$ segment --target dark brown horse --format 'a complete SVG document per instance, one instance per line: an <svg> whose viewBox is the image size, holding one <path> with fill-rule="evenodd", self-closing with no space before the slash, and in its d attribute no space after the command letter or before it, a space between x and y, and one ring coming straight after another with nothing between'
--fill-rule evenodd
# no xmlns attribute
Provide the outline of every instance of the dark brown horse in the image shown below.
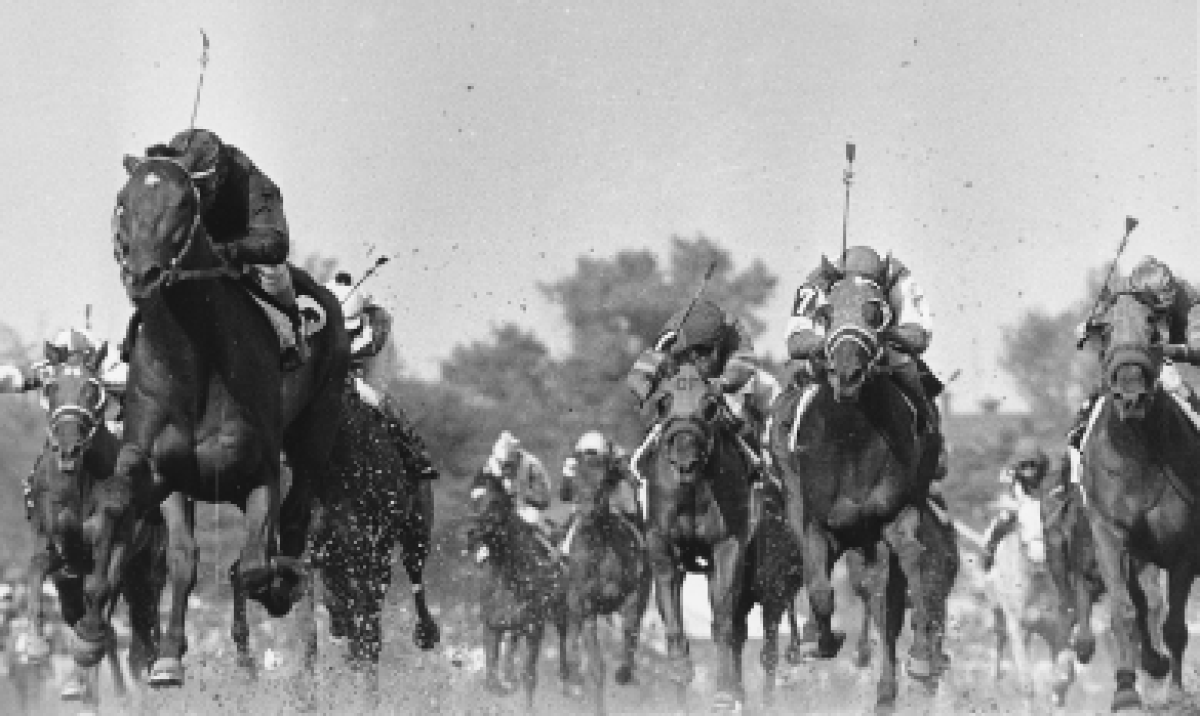
<svg viewBox="0 0 1200 716"><path fill-rule="evenodd" d="M802 390L793 389L775 404L769 445L793 499L789 504L789 524L804 537L805 582L818 633L816 657L833 658L843 642L831 627L834 598L829 572L842 553L858 550L864 558L867 583L882 644L882 660L876 702L882 709L893 705L897 692L895 643L903 624L907 589L913 605L913 645L909 661L910 674L927 679L936 675L930 612L931 561L922 559L921 516L936 467L936 454L918 423L916 409L877 365L885 350L880 333L886 326L886 296L872 283L848 277L831 287L827 312L826 369L821 379Z"/></svg>
<svg viewBox="0 0 1200 716"><path fill-rule="evenodd" d="M642 619L648 605L652 582L644 538L632 522L612 509L610 496L622 478L615 456L611 454L585 455L578 458L576 479L572 483L577 510L567 538L567 638L570 679L580 679L581 647L586 648L593 705L596 715L605 713L605 664L598 632L599 616L619 612L623 630L622 661L615 674L616 683L624 685L632 682Z"/></svg>
<svg viewBox="0 0 1200 716"><path fill-rule="evenodd" d="M44 602L40 597L47 576L52 580L58 594L64 621L73 628L84 615L84 576L94 568L85 524L95 511L97 488L112 477L120 443L103 422L107 396L97 371L106 354L106 344L90 358L57 356L55 347L47 345L48 364L43 379L43 398L49 417L47 439L30 481L31 521L36 541L27 578L30 634L26 644L27 656L38 662L50 658L49 645L42 636L45 623ZM166 532L164 524L148 525L120 574L121 593L128 605L132 632L130 667L136 677L146 675L159 639L159 599L166 579ZM96 707L99 697L96 665L85 669L77 665L62 696ZM105 637L105 647L119 695L125 690L123 673L117 653L115 636L110 630Z"/></svg>
<svg viewBox="0 0 1200 716"><path fill-rule="evenodd" d="M1117 293L1102 320L1101 334L1104 395L1096 408L1082 450L1083 461L1082 482L1100 570L1110 599L1112 627L1117 649L1114 709L1139 707L1141 700L1135 686L1138 657L1138 623L1146 621L1145 600L1136 593L1137 578L1151 564L1168 572L1168 609L1162 636L1169 652L1172 696L1182 696L1182 659L1188 636L1184 610L1193 580L1200 568L1200 511L1195 508L1200 486L1200 435L1172 396L1159 384L1163 353L1150 311L1134 294Z"/></svg>
<svg viewBox="0 0 1200 716"><path fill-rule="evenodd" d="M682 620L681 589L687 572L707 574L714 644L719 658L714 709L737 710L745 700L740 668L743 648L747 637L743 593L752 527L750 517L753 464L737 441L735 428L726 420L722 398L714 393L694 365L685 362L666 378L651 401L660 411L660 431L652 461L646 470L648 514L647 539L659 612L664 625L670 678L683 689L695 676Z"/></svg>
<svg viewBox="0 0 1200 716"><path fill-rule="evenodd" d="M481 616L485 632L486 690L494 694L508 694L498 675L501 641L507 634L523 638L525 645L522 679L528 709L532 710L537 680L537 665L547 622L553 623L559 630L560 677L566 686L572 681L568 667L567 622L567 570L562 560L551 553L534 532L535 528L523 521L516 511L514 499L503 479L485 471L479 471L472 483L471 493L476 515L469 527L468 549L483 569L480 598Z"/></svg>
<svg viewBox="0 0 1200 716"><path fill-rule="evenodd" d="M201 220L199 194L191 175L167 157L127 161L130 177L118 196L113 222L115 251L127 293L138 308L142 323L131 352L124 440L111 490L98 514L96 568L88 582L89 612L77 632L84 646L76 656L87 660L102 629L100 609L112 593L106 569L125 543L131 522L160 510L169 528L168 566L173 587L170 621L150 675L152 685L182 684L187 601L197 578L193 500L235 504L245 513L247 534L238 562L237 585L275 616L285 615L297 597L301 577L296 560L305 548L314 484L324 475L340 419L339 397L348 366L348 344L339 303L303 271L291 269L297 293L313 297L325 316L310 337L312 358L301 369L284 375L280 370L278 338L243 273L219 262ZM293 485L281 507L280 450L293 466Z"/></svg>
<svg viewBox="0 0 1200 716"><path fill-rule="evenodd" d="M309 541L313 564L322 580L325 604L330 612L330 635L348 639L347 660L351 669L362 674L369 696L377 693L378 668L382 639L381 613L392 578L393 554L397 544L411 584L417 620L412 639L420 649L431 650L440 639L440 630L426 603L423 578L434 519L430 482L406 474L404 456L378 410L364 402L352 385L347 385L343 399L342 419L327 474L314 494L317 504ZM315 654L315 631L307 633L306 655L311 659Z"/></svg>
<svg viewBox="0 0 1200 716"><path fill-rule="evenodd" d="M1070 481L1069 463L1061 472L1051 474L1052 479L1043 484L1044 494L1041 498L1041 514L1046 547L1047 568L1054 583L1060 608L1057 643L1066 645L1070 653L1056 655L1055 699L1064 704L1067 692L1074 679L1074 659L1088 665L1095 653L1096 641L1091 624L1092 608L1105 592L1081 486ZM1146 606L1144 612L1139 608L1138 628L1141 645L1141 667L1154 678L1163 678L1169 671L1170 665L1155 638L1165 612L1165 596L1159 582L1160 570L1149 565L1130 585L1130 595L1135 601L1144 599Z"/></svg>

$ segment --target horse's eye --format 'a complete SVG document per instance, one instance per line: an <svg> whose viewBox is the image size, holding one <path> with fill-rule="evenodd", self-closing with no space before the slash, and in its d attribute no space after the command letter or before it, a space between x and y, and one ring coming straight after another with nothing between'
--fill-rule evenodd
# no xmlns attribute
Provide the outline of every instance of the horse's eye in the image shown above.
<svg viewBox="0 0 1200 716"><path fill-rule="evenodd" d="M870 328L874 330L878 330L884 327L885 321L885 314L879 301L870 301L862 305L862 313L865 324Z"/></svg>

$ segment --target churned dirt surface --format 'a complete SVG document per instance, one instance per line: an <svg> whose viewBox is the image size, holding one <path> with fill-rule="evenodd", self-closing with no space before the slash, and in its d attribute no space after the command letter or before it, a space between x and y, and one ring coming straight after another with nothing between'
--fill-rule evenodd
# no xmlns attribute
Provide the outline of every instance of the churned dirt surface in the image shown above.
<svg viewBox="0 0 1200 716"><path fill-rule="evenodd" d="M222 589L197 598L191 616L186 684L182 688L156 691L141 687L123 699L115 698L106 668L102 676L102 713L143 715L238 714L253 716L295 713L306 707L315 714L368 714L369 705L358 677L344 668L341 646L322 636L320 665L314 677L299 679L294 618L270 622L256 606L251 607L252 643L260 668L256 681L234 668L232 643L228 636L230 609ZM520 693L498 698L483 691L482 633L473 606L478 587L474 570L453 527L455 515L447 514L429 566L427 587L442 630L442 642L431 652L419 652L413 644L409 584L399 568L388 599L377 714L527 715ZM1049 686L1052 667L1047 647L1035 641L1032 697L1024 697L1007 654L995 679L995 650L990 609L966 568L952 602L948 648L954 663L940 689L934 695L902 675L896 714L1108 713L1114 682L1107 634L1101 631L1095 663L1082 669L1064 710L1051 707ZM831 714L871 712L875 703L876 663L863 671L852 666L853 640L858 636L860 611L843 585L839 590L837 623L849 633L846 645L837 660L782 667L774 708L763 705L760 642L750 641L743 659L749 714ZM608 707L611 714L648 714L707 713L710 707L716 658L711 643L694 637L691 645L697 676L681 706L676 688L661 675L661 632L652 604L633 686L616 686L611 677L617 661L617 637L612 630L605 635L608 652ZM550 629L543 650L535 711L546 715L591 713L590 706L563 694L557 678L557 636ZM1139 674L1139 685L1150 713L1200 714L1200 699L1190 695L1184 703L1167 703L1165 686ZM78 707L58 701L57 684L70 666L66 656L58 656L55 679L43 685L40 702L32 714L79 714ZM11 680L0 677L0 714L19 714ZM1192 693L1200 692L1199 662L1194 649L1187 659L1185 683ZM1095 613L1095 627L1108 623L1103 606ZM707 624L689 624L689 631L703 633ZM908 640L902 636L900 656L907 650ZM300 692L305 690L313 699L304 702Z"/></svg>

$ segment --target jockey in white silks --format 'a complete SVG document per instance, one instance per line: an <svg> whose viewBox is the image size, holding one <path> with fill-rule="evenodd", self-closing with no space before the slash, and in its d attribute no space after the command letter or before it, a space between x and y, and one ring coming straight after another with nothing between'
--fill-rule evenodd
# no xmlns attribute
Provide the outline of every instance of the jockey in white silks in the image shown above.
<svg viewBox="0 0 1200 716"><path fill-rule="evenodd" d="M520 441L510 431L503 431L498 437L483 468L485 473L501 478L502 483L515 502L517 515L525 522L535 528L535 533L555 558L561 555L553 543L551 537L552 526L544 519L544 512L550 506L551 492L550 478L541 461L533 454L523 448Z"/></svg>
<svg viewBox="0 0 1200 716"><path fill-rule="evenodd" d="M991 569L997 546L1007 535L1016 532L1025 553L1031 562L1040 565L1045 563L1046 553L1041 507L1040 488L1050 468L1050 459L1033 438L1025 437L1017 441L1010 465L1001 473L1001 480L1008 484L1009 490L999 501L1000 511L985 530L982 565L985 570Z"/></svg>

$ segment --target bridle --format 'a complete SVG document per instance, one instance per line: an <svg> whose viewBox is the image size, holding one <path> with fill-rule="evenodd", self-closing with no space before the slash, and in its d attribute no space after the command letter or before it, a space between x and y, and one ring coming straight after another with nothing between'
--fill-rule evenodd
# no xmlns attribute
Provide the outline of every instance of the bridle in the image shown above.
<svg viewBox="0 0 1200 716"><path fill-rule="evenodd" d="M86 432L80 442L80 452L86 451L102 422L100 414L107 400L107 394L101 381L94 377L88 377L86 383L95 387L97 396L95 404L91 406L84 406L76 402L64 402L52 410L49 417L47 429L47 438L50 445L56 450L62 448L56 434L57 428L65 422L74 422L86 427ZM69 375L78 375L85 371L83 367L72 365L63 365L59 369Z"/></svg>
<svg viewBox="0 0 1200 716"><path fill-rule="evenodd" d="M876 298L869 298L863 304L875 304L880 312L879 328L875 328L855 323L847 323L837 327L825 340L824 351L826 361L832 365L834 354L839 346L848 342L855 344L867 355L867 363L864 369L868 375L875 372L884 354L883 345L879 338L879 331L891 325L894 319L894 313L887 300ZM876 283L868 279L857 276L851 276L842 280L850 280L860 284L865 284L880 290Z"/></svg>
<svg viewBox="0 0 1200 716"><path fill-rule="evenodd" d="M191 280L202 280L222 278L241 278L243 270L224 263L215 267L195 269L183 269L180 264L189 256L198 234L211 244L211 240L203 229L202 203L200 190L196 180L210 177L216 172L215 168L204 172L190 173L179 161L171 157L147 157L142 162L169 163L181 169L196 203L191 224L182 247L173 256L164 272L147 290L151 290L160 285L169 287L174 283ZM114 238L120 233L120 219L125 209L120 203L114 209ZM115 257L123 272L127 275L131 273L127 257L123 257L119 250L114 249Z"/></svg>

